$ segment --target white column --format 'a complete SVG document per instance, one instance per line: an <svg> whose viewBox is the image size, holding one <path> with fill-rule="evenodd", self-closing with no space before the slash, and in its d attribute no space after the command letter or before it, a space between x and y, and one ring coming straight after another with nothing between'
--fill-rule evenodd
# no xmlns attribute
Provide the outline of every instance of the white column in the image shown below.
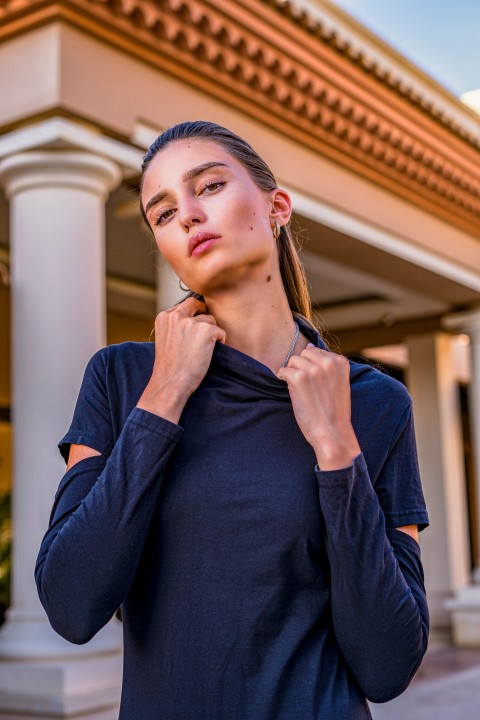
<svg viewBox="0 0 480 720"><path fill-rule="evenodd" d="M164 258L160 257L157 273L157 312L160 312L172 306L186 296L186 292L181 290L178 277Z"/></svg>
<svg viewBox="0 0 480 720"><path fill-rule="evenodd" d="M456 313L445 317L443 323L445 327L460 332L466 333L470 336L471 358L471 378L469 391L469 403L475 484L476 520L477 528L480 528L480 309L477 308L463 313ZM473 582L458 589L453 600L447 604L452 613L454 639L457 645L480 648L480 547L476 547L473 562L475 567L473 575Z"/></svg>
<svg viewBox="0 0 480 720"><path fill-rule="evenodd" d="M85 672L76 675L62 663L46 664L46 659L89 656L91 671L95 666L93 655L114 653L116 673L121 649L118 621L111 623L87 645L78 647L60 638L50 627L38 597L34 581L34 565L42 537L46 530L54 493L66 468L55 445L68 428L83 372L89 357L105 343L105 201L110 190L120 182L121 172L117 165L106 158L85 152L49 151L20 153L0 161L0 181L10 202L10 220L12 318L14 458L13 517L14 532L12 605L0 634L0 720L9 717L5 710L10 707L27 718L29 702L39 717L50 717L54 707L63 709L65 718L72 710L94 709L96 692L105 695L96 669L95 690L86 680ZM82 690L75 686L75 679L81 676ZM104 670L106 678L113 667Z"/></svg>
<svg viewBox="0 0 480 720"><path fill-rule="evenodd" d="M471 358L471 377L469 391L469 405L471 425L471 435L474 465L476 493L476 511L477 527L480 527L480 308L468 312L451 314L443 319L444 326L457 332L468 334L470 338ZM476 555L473 559L480 581L480 547L476 547Z"/></svg>
<svg viewBox="0 0 480 720"><path fill-rule="evenodd" d="M453 595L457 589L465 585L469 576L469 559L464 465L463 461L460 411L451 335L440 332L407 338L409 361L407 376L409 390L412 396L421 476L431 524L422 536L421 541L425 578L433 631L438 635L448 630L449 618L445 608L445 600Z"/></svg>

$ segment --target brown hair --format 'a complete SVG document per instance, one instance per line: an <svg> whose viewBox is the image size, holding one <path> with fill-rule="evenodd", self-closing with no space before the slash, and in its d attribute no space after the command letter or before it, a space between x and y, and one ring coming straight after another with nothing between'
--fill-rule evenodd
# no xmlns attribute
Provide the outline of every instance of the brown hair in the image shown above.
<svg viewBox="0 0 480 720"><path fill-rule="evenodd" d="M240 162L249 173L253 181L261 190L270 191L276 188L277 184L272 172L266 163L248 143L231 131L215 123L204 121L194 121L181 123L169 128L156 138L148 150L143 160L140 187L141 192L146 171L157 153L173 142L185 139L203 139L215 142L224 147L228 153ZM312 307L304 268L298 254L300 247L299 240L293 234L289 223L281 227L277 242L277 247L280 271L283 284L292 314L301 318L310 326L320 331L312 312ZM202 296L190 290L186 297L195 297L203 301ZM142 204L140 202L142 215L147 223Z"/></svg>

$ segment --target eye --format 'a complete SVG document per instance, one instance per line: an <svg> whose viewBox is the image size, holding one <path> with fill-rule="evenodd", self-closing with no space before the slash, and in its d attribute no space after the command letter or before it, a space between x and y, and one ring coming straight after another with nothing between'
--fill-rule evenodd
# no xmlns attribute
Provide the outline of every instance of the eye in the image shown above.
<svg viewBox="0 0 480 720"><path fill-rule="evenodd" d="M204 185L201 191L203 193L209 194L219 189L220 188L224 185L225 185L225 181L212 181L214 182L209 182Z"/></svg>
<svg viewBox="0 0 480 720"><path fill-rule="evenodd" d="M155 218L154 223L155 227L166 222L174 211L173 209L168 209L163 212L159 213Z"/></svg>

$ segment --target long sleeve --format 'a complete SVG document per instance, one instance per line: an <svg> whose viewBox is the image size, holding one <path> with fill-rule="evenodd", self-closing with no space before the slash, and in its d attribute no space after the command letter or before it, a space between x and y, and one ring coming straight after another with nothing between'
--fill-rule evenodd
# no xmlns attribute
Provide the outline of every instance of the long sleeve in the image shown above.
<svg viewBox="0 0 480 720"><path fill-rule="evenodd" d="M181 427L165 419L135 407L131 412L108 458L104 455L86 459L73 466L62 479L56 494L48 529L42 541L35 568L35 578L40 599L53 628L67 640L79 644L87 642L109 621L127 594L135 574L160 490L167 462L183 432Z"/></svg>
<svg viewBox="0 0 480 720"><path fill-rule="evenodd" d="M410 536L396 529L386 527L384 514L371 481L363 454L358 454L351 467L342 470L324 471L316 470L319 487L320 504L326 527L326 545L331 571L332 614L335 633L340 650L366 697L373 702L385 702L395 697L405 690L418 667L427 647L429 621L419 546Z"/></svg>

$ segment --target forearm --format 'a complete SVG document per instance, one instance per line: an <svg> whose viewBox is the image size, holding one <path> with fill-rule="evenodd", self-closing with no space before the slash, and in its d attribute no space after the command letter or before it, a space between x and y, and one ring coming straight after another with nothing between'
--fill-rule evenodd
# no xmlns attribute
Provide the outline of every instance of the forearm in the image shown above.
<svg viewBox="0 0 480 720"><path fill-rule="evenodd" d="M48 530L42 541L35 570L35 576L40 599L55 630L70 641L78 643L86 642L110 619L125 597L133 580L158 497L166 464L183 430L165 419L135 408L130 415L108 460L100 457L89 458L72 467L63 479L58 491Z"/></svg>
<svg viewBox="0 0 480 720"><path fill-rule="evenodd" d="M312 445L317 459L318 467L321 471L330 471L349 467L355 458L361 451L355 432L350 420L345 420L337 426L329 426L316 432Z"/></svg>
<svg viewBox="0 0 480 720"><path fill-rule="evenodd" d="M169 384L160 386L150 382L145 389L137 403L138 408L159 416L173 423L178 423L186 403L191 393L191 391L182 386Z"/></svg>
<svg viewBox="0 0 480 720"><path fill-rule="evenodd" d="M425 598L419 548L413 539L398 531L386 530L384 517L369 477L363 455L358 455L351 467L341 470L317 473L321 509L325 520L327 550L331 567L332 611L335 633L341 650L351 670L368 698L378 702L389 700L399 694L406 688L418 666L426 649L428 633L428 613Z"/></svg>

